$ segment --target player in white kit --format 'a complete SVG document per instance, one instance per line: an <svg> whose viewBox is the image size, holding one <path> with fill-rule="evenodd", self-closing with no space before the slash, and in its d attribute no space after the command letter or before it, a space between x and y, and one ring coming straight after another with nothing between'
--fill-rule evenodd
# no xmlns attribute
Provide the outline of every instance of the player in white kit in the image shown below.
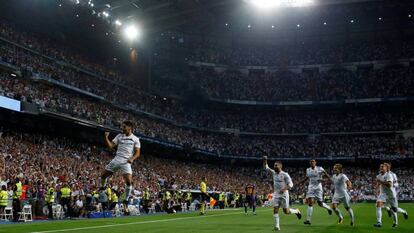
<svg viewBox="0 0 414 233"><path fill-rule="evenodd" d="M398 179L396 174L391 171L391 163L384 163L387 167L387 171L391 176L393 179L393 184L396 189L397 189L399 185L398 183ZM404 219L408 219L408 212L405 210L399 207L397 209L397 213L403 214ZM384 208L386 209L389 217L393 216L392 215L392 211L389 205L386 203Z"/></svg>
<svg viewBox="0 0 414 233"><path fill-rule="evenodd" d="M132 170L131 165L140 155L140 141L138 137L133 134L133 123L130 121L124 121L121 126L122 133L117 135L112 141L109 138L109 132L105 132L105 141L107 146L111 149L117 147L116 155L108 165L106 166L104 171L101 176L101 189L105 189L107 185L107 178L117 171L121 171L126 185L125 192L124 208L127 214L129 209L127 208L129 200L132 190Z"/></svg>
<svg viewBox="0 0 414 233"><path fill-rule="evenodd" d="M343 166L340 164L335 164L333 168L334 174L331 178L332 182L334 186L334 194L332 200L332 208L335 213L339 218L339 223L343 223L343 217L339 209L338 208L338 204L342 202L349 215L351 220L350 225L354 227L354 215L353 211L350 206L351 197L350 196L347 191L347 189L351 189L352 188L352 184L351 182L345 174L343 174Z"/></svg>
<svg viewBox="0 0 414 233"><path fill-rule="evenodd" d="M309 180L308 191L307 189L305 200L308 205L307 212L307 218L304 224L311 225L311 219L313 212L313 205L316 199L319 206L326 209L329 215L332 215L332 209L327 204L323 202L323 190L322 185L323 175L330 177L325 170L321 167L316 165L316 160L312 159L310 162L310 167L306 171L306 175L305 179L298 183L301 184L308 180Z"/></svg>
<svg viewBox="0 0 414 233"><path fill-rule="evenodd" d="M380 164L380 173L377 177L377 189L379 189L379 193L376 204L376 213L377 223L373 227L382 227L382 209L385 203L391 206L393 222L392 228L396 228L398 225L398 218L397 214L398 204L395 189L393 185L393 179L391 175L387 171L387 166L384 164Z"/></svg>
<svg viewBox="0 0 414 233"><path fill-rule="evenodd" d="M270 172L273 176L273 181L274 191L273 196L274 216L275 225L274 230L278 231L280 230L279 219L279 208L282 208L284 213L289 215L290 214L295 214L299 220L301 218L301 214L299 209L293 209L289 208L289 191L293 186L292 180L288 173L282 171L282 162L278 161L274 163L274 170L270 168L267 163L267 158L265 155L263 158L263 166L265 170Z"/></svg>

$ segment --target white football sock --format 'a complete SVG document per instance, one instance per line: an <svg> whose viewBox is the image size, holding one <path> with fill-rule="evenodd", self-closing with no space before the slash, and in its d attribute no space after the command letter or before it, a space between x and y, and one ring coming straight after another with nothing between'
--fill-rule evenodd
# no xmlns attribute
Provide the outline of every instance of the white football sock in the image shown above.
<svg viewBox="0 0 414 233"><path fill-rule="evenodd" d="M398 225L398 216L396 212L392 212L392 216L393 222L394 223L397 225Z"/></svg>
<svg viewBox="0 0 414 233"><path fill-rule="evenodd" d="M328 210L332 210L329 205L325 204L327 203L322 202L322 207Z"/></svg>
<svg viewBox="0 0 414 233"><path fill-rule="evenodd" d="M310 221L311 221L311 219L313 212L313 206L308 206L307 211L307 220Z"/></svg>
<svg viewBox="0 0 414 233"><path fill-rule="evenodd" d="M289 209L289 210L291 214L295 214L299 213L299 211L295 209Z"/></svg>
<svg viewBox="0 0 414 233"><path fill-rule="evenodd" d="M128 201L129 201L130 195L131 197L132 190L132 186L127 186L125 190L126 195L125 196L125 200Z"/></svg>
<svg viewBox="0 0 414 233"><path fill-rule="evenodd" d="M352 209L350 208L349 207L348 212L350 216L351 222L354 222L354 214Z"/></svg>
<svg viewBox="0 0 414 233"><path fill-rule="evenodd" d="M278 227L279 229L279 214L274 214L275 227Z"/></svg>
<svg viewBox="0 0 414 233"><path fill-rule="evenodd" d="M377 207L376 210L376 215L377 221L378 223L382 223L382 214L381 207Z"/></svg>
<svg viewBox="0 0 414 233"><path fill-rule="evenodd" d="M407 214L407 211L401 208L397 208L397 213L403 214Z"/></svg>
<svg viewBox="0 0 414 233"><path fill-rule="evenodd" d="M341 211L337 208L332 210L336 213L335 214L340 218L343 218Z"/></svg>

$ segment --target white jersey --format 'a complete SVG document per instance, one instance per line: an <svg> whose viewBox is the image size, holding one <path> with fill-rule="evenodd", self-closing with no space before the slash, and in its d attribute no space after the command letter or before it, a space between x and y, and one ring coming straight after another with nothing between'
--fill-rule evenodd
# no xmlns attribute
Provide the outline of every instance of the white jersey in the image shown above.
<svg viewBox="0 0 414 233"><path fill-rule="evenodd" d="M321 181L325 170L321 167L316 165L314 169L310 168L312 167L307 168L306 173L306 177L310 178L309 179L309 184L308 188L316 189L318 188L322 189L322 185Z"/></svg>
<svg viewBox="0 0 414 233"><path fill-rule="evenodd" d="M116 146L117 144L116 158L126 160L130 159L133 155L135 149L139 149L140 147L140 139L133 134L129 135L131 136L127 136L124 134L118 134L112 141Z"/></svg>
<svg viewBox="0 0 414 233"><path fill-rule="evenodd" d="M396 193L395 189L393 185L393 179L391 174L387 172L386 173L377 175L377 179L383 182L391 182L391 186L390 187L380 184L380 195L385 195L389 198L393 198L396 197Z"/></svg>
<svg viewBox="0 0 414 233"><path fill-rule="evenodd" d="M266 170L272 173L273 177L274 193L273 195L277 197L284 196L288 196L288 190L285 190L283 194L281 194L281 190L284 189L290 189L293 187L293 183L289 174L283 171L277 173L266 165Z"/></svg>
<svg viewBox="0 0 414 233"><path fill-rule="evenodd" d="M334 187L334 196L338 197L343 197L348 195L347 190L347 181L349 181L348 177L344 174L342 173L338 174L339 175L334 174L331 179L333 183Z"/></svg>
<svg viewBox="0 0 414 233"><path fill-rule="evenodd" d="M398 179L396 174L391 171L387 172L390 174L393 179L393 184L394 188L398 188L399 184L398 186Z"/></svg>

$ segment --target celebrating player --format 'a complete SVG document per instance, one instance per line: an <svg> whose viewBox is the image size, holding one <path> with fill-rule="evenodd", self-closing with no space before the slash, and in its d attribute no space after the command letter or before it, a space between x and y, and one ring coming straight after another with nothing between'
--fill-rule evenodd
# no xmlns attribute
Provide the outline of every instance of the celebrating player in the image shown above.
<svg viewBox="0 0 414 233"><path fill-rule="evenodd" d="M245 204L245 213L247 216L247 208L249 207L253 209L253 214L256 215L256 207L255 190L255 186L254 184L250 184L246 186L245 190L246 196L244 206Z"/></svg>
<svg viewBox="0 0 414 233"><path fill-rule="evenodd" d="M395 228L398 226L398 218L397 214L398 204L395 189L393 185L393 179L391 175L387 172L388 168L386 164L380 164L380 174L377 175L377 190L379 187L379 193L378 198L376 204L376 213L377 223L373 227L382 227L382 213L381 209L384 207L384 203L390 205L392 213L393 223L392 227Z"/></svg>
<svg viewBox="0 0 414 233"><path fill-rule="evenodd" d="M267 163L267 158L265 155L263 158L263 163L264 169L272 173L273 177L274 191L273 195L274 217L275 225L274 230L279 231L280 229L279 220L279 216L278 212L280 207L283 208L283 212L286 214L296 214L297 218L301 220L301 213L299 209L293 209L289 208L289 194L288 190L290 190L293 186L292 180L288 173L282 171L282 162L278 161L274 163L274 171L269 167Z"/></svg>
<svg viewBox="0 0 414 233"><path fill-rule="evenodd" d="M306 171L306 178L298 183L301 184L305 182L305 181L309 179L309 183L308 188L305 199L308 205L307 212L307 218L304 224L311 225L311 219L313 212L313 205L316 199L319 206L325 208L330 216L332 214L332 210L327 204L323 202L323 195L322 180L324 175L329 176L323 168L319 166L316 166L316 160L312 159L310 162L310 167Z"/></svg>
<svg viewBox="0 0 414 233"><path fill-rule="evenodd" d="M396 174L391 171L391 163L384 163L387 167L387 172L390 174L393 179L393 186L396 188L398 188L398 179ZM399 207L397 209L397 213L403 214L404 218L407 219L408 219L408 215L407 211ZM390 207L386 202L385 209L387 210L389 218L390 217L392 216L392 212Z"/></svg>
<svg viewBox="0 0 414 233"><path fill-rule="evenodd" d="M335 164L333 168L334 174L331 179L334 185L334 193L332 203L332 208L335 213L339 218L339 223L343 223L343 217L339 209L337 208L339 203L343 203L345 208L348 212L351 220L350 225L354 227L354 215L353 211L350 206L350 200L351 200L350 196L347 191L347 188L350 189L352 188L352 184L351 182L346 175L341 172L343 172L343 168L341 164Z"/></svg>
<svg viewBox="0 0 414 233"><path fill-rule="evenodd" d="M111 149L117 147L116 155L114 159L106 166L104 171L101 176L101 189L105 189L107 184L107 178L115 172L119 170L122 172L124 180L126 184L124 206L126 213L128 213L128 202L131 195L132 189L132 170L131 165L140 155L140 139L133 134L133 123L130 121L124 121L121 126L122 134L118 134L112 141L109 138L109 132L105 132L105 141L107 146Z"/></svg>

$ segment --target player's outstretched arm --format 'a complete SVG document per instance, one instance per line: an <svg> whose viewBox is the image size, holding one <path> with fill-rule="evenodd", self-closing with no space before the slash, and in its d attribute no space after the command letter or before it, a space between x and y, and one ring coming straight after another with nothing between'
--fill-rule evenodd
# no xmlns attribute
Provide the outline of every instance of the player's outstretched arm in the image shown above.
<svg viewBox="0 0 414 233"><path fill-rule="evenodd" d="M275 171L268 166L267 161L267 156L263 156L263 166L265 170L273 174L275 174Z"/></svg>
<svg viewBox="0 0 414 233"><path fill-rule="evenodd" d="M268 168L267 161L267 156L263 156L262 158L263 162L263 167L266 171L267 166Z"/></svg>
<svg viewBox="0 0 414 233"><path fill-rule="evenodd" d="M116 146L115 143L112 142L109 138L109 134L110 134L109 132L105 132L104 135L105 142L108 148L112 149Z"/></svg>

